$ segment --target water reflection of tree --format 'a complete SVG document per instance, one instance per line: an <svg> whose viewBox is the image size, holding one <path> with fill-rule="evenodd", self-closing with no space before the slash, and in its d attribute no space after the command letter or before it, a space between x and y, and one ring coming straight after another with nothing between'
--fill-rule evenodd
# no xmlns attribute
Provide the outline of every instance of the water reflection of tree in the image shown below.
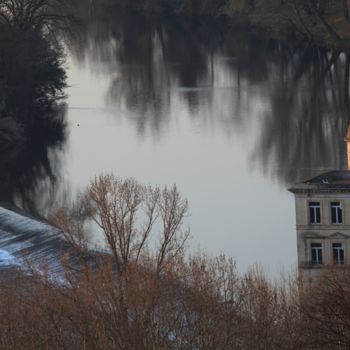
<svg viewBox="0 0 350 350"><path fill-rule="evenodd" d="M182 97L186 101L191 114L205 118L210 110L211 118L219 123L225 113L223 127L243 130L242 125L246 123L246 131L251 124L252 108L256 98L263 99L268 111L258 111L261 125L260 139L254 148L253 163L285 183L297 181L326 169L344 167L346 163L343 139L349 119L349 60L346 56L310 46L306 43L291 43L265 39L234 28L224 34L221 27L205 27L187 28L178 23L150 21L143 16L122 12L110 6L96 8L95 16L86 20L84 39L75 45L94 58L97 62L111 65L107 68L113 76L108 95L109 102L125 105L127 109L136 111L137 122L140 132L148 127L154 131L159 131L171 114L173 91L180 88ZM218 72L225 76L231 89L218 93L215 89ZM196 88L215 87L203 93ZM228 60L216 60L227 56ZM255 96L248 95L253 89Z"/></svg>
<svg viewBox="0 0 350 350"><path fill-rule="evenodd" d="M210 69L208 62L208 50L212 53L222 40L222 27L211 30L204 26L194 31L190 31L181 24L170 21L166 23L144 17L138 13L132 13L110 5L107 1L105 6L95 6L95 12L93 17L85 18L85 31L81 32L79 37L72 37L68 39L72 51L78 59L83 59L86 54L96 62L95 71L101 64L110 66L106 68L111 71L114 77L111 82L107 98L110 104L118 103L137 113L137 126L141 132L148 127L154 131L159 130L162 124L166 122L171 102L171 88L184 87L183 97L190 102L189 107L195 110L199 103L198 96L190 91L186 92L187 88L195 88L200 85L211 85L211 80L207 73ZM82 13L83 18L87 14Z"/></svg>
<svg viewBox="0 0 350 350"><path fill-rule="evenodd" d="M60 172L59 165L59 153L65 143L65 106L61 101L63 97L62 89L65 85L65 74L62 68L62 55L59 49L33 31L2 30L0 36L0 172L0 201L20 207L35 215L42 214L43 207L47 208L49 199L52 203Z"/></svg>
<svg viewBox="0 0 350 350"><path fill-rule="evenodd" d="M284 182L291 183L311 177L323 171L334 169L344 169L346 165L346 151L344 139L350 118L348 82L349 66L348 58L343 55L318 48L308 46L302 49L298 49L294 52L284 45L279 45L278 52L279 61L275 68L276 72L275 79L269 82L268 95L270 102L270 111L265 114L262 125L261 138L257 147L260 151L256 159L262 166L265 171L272 174Z"/></svg>

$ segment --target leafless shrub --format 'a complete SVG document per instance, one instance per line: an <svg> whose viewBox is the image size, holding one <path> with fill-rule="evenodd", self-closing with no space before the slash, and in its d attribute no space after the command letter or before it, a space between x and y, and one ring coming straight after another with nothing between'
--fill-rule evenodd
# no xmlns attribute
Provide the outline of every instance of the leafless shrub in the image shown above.
<svg viewBox="0 0 350 350"><path fill-rule="evenodd" d="M348 349L350 346L350 321L349 317L350 311L350 270L347 268L338 269L330 268L325 272L321 278L313 283L305 295L303 302L303 311L308 321L308 326L310 329L310 343L318 348L331 349Z"/></svg>
<svg viewBox="0 0 350 350"><path fill-rule="evenodd" d="M77 251L85 251L88 247L83 238L86 219L91 218L97 223L105 237L110 254L101 254L94 268L83 263L77 274L66 262L66 278L64 283L57 283L47 274L0 273L0 340L3 349L26 348L75 349L280 349L348 348L349 323L347 318L350 309L349 288L350 284L349 271L344 269L342 274L329 273L320 283L306 289L297 276L286 276L274 284L266 278L261 269L255 267L243 275L238 274L233 260L224 256L210 258L204 252L190 257L185 254L185 244L189 232L181 228L187 212L187 202L181 198L176 187L162 189L146 187L131 179L122 180L112 175L103 175L93 180L85 193L77 202L73 211L66 209L57 209L53 216L60 227L68 233L67 239Z"/></svg>
<svg viewBox="0 0 350 350"><path fill-rule="evenodd" d="M120 272L130 263L137 264L151 263L154 271L159 273L172 263L175 259L183 254L186 242L189 236L189 230L183 228L183 221L188 213L188 205L186 200L182 199L176 187L160 189L159 187L148 187L140 184L134 179L123 180L112 175L102 175L93 180L84 194L79 197L73 209L61 208L56 211L55 220L64 231L76 236L81 241L85 220L91 220L100 228L109 250L114 258L114 262Z"/></svg>
<svg viewBox="0 0 350 350"><path fill-rule="evenodd" d="M79 198L73 210L61 209L55 212L55 220L65 232L70 232L69 240L79 248L86 219L92 219L101 230L113 258L104 260L94 272L87 267L79 279L69 279L69 294L81 304L79 314L84 316L77 324L89 330L79 331L89 337L89 344L103 344L107 348L147 349L151 348L164 349L233 349L300 348L302 323L299 305L298 282L294 277L286 280L280 285L272 285L257 268L240 277L237 272L234 261L223 256L210 258L204 254L186 257L185 245L189 232L181 229L188 210L187 202L180 197L176 187L162 189L143 186L133 179L123 180L112 175L103 175L93 180L84 195Z"/></svg>

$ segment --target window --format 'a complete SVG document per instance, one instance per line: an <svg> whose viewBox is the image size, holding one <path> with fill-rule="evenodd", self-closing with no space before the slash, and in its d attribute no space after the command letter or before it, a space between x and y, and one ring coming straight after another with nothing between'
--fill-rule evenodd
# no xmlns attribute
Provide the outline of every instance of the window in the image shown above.
<svg viewBox="0 0 350 350"><path fill-rule="evenodd" d="M331 219L333 224L339 224L343 222L342 207L340 202L331 202Z"/></svg>
<svg viewBox="0 0 350 350"><path fill-rule="evenodd" d="M317 224L321 222L321 215L320 202L309 202L309 213L310 223L313 224Z"/></svg>
<svg viewBox="0 0 350 350"><path fill-rule="evenodd" d="M333 256L334 264L339 265L343 265L344 263L344 251L343 244L341 243L334 243L332 244Z"/></svg>
<svg viewBox="0 0 350 350"><path fill-rule="evenodd" d="M323 262L323 256L322 243L311 243L311 263L314 265L321 265Z"/></svg>

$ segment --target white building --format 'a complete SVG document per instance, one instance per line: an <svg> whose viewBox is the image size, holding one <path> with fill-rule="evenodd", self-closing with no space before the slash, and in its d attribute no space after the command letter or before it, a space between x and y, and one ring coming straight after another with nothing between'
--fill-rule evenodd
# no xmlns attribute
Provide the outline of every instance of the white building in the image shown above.
<svg viewBox="0 0 350 350"><path fill-rule="evenodd" d="M330 265L340 267L350 264L350 171L332 171L313 178L303 183L296 185L289 189L295 196L297 241L298 257L298 266L303 275L304 280L310 282L322 272L322 268Z"/></svg>

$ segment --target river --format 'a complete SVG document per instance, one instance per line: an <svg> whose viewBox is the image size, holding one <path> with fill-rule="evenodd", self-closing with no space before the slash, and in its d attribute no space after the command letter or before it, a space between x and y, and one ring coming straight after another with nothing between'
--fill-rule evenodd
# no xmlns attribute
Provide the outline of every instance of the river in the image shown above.
<svg viewBox="0 0 350 350"><path fill-rule="evenodd" d="M41 175L30 190L32 200L42 213L53 204L72 197L87 184L91 178L101 173L112 172L121 177L133 177L146 184L162 186L176 184L182 195L188 199L191 215L185 220L191 229L190 251L202 249L211 255L224 253L235 258L239 271L245 271L254 264L259 264L272 276L296 266L297 254L293 195L287 191L289 186L324 171L346 168L346 149L343 141L350 116L346 83L345 55L304 44L293 44L234 29L209 35L204 31L189 33L174 26L150 25L132 16L123 18L104 12L86 20L80 34L65 39L67 81L66 140L57 147L51 147L48 153L50 176Z"/></svg>

